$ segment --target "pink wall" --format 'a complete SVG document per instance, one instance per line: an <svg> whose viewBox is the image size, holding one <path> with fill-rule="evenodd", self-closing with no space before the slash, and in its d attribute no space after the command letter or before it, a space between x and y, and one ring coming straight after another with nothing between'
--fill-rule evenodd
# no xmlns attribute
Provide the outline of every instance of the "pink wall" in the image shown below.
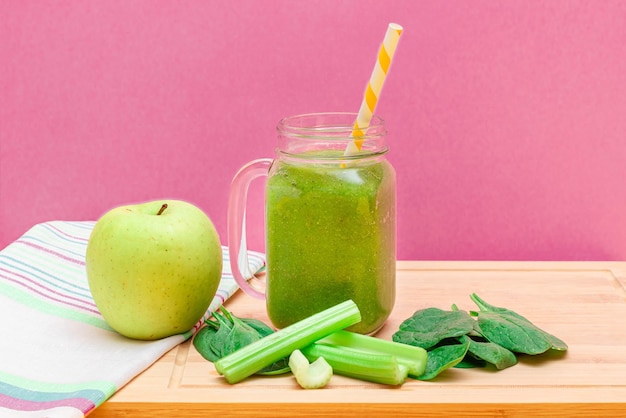
<svg viewBox="0 0 626 418"><path fill-rule="evenodd" d="M236 170L248 160L273 155L275 123L284 115L329 110L356 111L387 23L397 22L406 28L377 111L387 120L392 148L390 158L398 173L398 255L400 259L626 259L626 1L476 1L250 0L240 1L1 1L0 5L0 249L35 223L52 219L93 220L115 205L171 196L192 201L208 211L225 242L226 206L229 184ZM260 192L256 192L251 222L257 224L250 237L254 248L262 248Z"/></svg>

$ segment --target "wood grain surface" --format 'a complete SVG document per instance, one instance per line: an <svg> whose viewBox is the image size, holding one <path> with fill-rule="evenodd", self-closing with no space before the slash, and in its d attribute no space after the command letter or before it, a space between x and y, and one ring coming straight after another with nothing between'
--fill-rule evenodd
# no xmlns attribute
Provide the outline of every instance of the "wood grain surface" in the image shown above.
<svg viewBox="0 0 626 418"><path fill-rule="evenodd" d="M173 349L93 412L89 417L137 417L174 416L178 417L233 416L311 417L318 416L418 416L517 417L626 416L626 263L578 262L434 262L398 261L397 266L397 300L393 313L377 336L389 340L401 322L416 310L432 306L447 309L454 303L462 310L477 309L468 297L474 291L489 303L514 310L568 343L570 349L565 353L553 352L535 357L521 357L518 365L501 371L493 369L451 369L429 382L410 380L400 387L388 387L335 375L326 388L318 390L301 390L290 374L273 377L252 377L232 386L217 374L212 364L201 358L189 340ZM252 317L267 321L264 303L239 292L226 303L229 310L240 317Z"/></svg>

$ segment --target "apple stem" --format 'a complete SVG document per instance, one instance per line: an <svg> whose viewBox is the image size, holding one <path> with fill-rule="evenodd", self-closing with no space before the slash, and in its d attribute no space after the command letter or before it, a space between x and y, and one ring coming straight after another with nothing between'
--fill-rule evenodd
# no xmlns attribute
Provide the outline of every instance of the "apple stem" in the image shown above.
<svg viewBox="0 0 626 418"><path fill-rule="evenodd" d="M161 207L157 214L157 216L162 214L168 206L165 202Z"/></svg>

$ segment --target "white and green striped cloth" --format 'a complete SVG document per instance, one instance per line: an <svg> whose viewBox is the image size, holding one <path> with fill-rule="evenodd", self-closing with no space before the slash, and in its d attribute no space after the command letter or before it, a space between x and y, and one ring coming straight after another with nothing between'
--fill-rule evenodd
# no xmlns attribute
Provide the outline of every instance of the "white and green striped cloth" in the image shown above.
<svg viewBox="0 0 626 418"><path fill-rule="evenodd" d="M85 250L94 222L72 222L54 221L36 225L21 237L0 252L0 417L82 417L94 409L173 347L189 338L202 322L189 332L156 341L137 341L123 337L112 330L99 313L90 294L85 272ZM227 249L223 247L224 269L219 288L203 321L239 288L231 275ZM262 269L265 264L263 254L250 252L248 258L251 273Z"/></svg>

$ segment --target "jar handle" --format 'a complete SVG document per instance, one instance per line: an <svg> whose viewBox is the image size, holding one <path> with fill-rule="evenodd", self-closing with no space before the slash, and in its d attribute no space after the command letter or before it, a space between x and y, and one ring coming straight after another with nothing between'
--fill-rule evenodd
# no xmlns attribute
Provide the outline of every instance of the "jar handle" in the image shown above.
<svg viewBox="0 0 626 418"><path fill-rule="evenodd" d="M229 255L232 274L240 288L247 294L259 299L265 299L265 294L253 288L246 279L253 275L249 270L246 236L245 219L248 190L251 183L254 179L263 176L267 176L273 160L271 159L259 159L250 162L242 167L236 174L232 181L229 197L227 227Z"/></svg>

